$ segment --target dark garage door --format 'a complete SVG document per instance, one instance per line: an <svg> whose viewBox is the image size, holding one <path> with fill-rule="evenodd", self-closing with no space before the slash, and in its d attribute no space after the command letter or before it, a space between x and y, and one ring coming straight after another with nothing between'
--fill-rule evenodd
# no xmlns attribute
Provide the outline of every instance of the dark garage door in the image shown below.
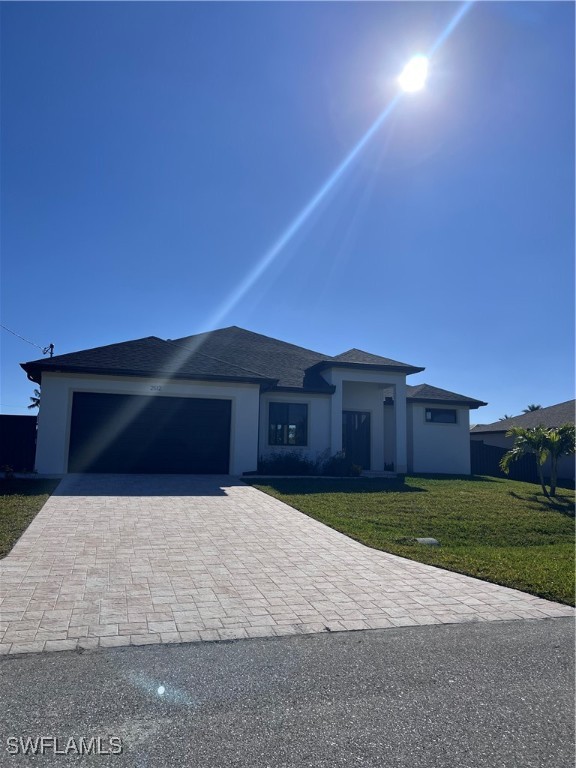
<svg viewBox="0 0 576 768"><path fill-rule="evenodd" d="M139 473L228 473L229 467L231 400L139 396L87 393L74 393L73 400L68 467L70 472Z"/></svg>

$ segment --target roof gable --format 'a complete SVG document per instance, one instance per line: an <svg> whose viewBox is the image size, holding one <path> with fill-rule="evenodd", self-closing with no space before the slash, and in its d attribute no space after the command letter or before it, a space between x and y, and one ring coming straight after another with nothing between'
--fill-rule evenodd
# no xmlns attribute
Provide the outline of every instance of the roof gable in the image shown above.
<svg viewBox="0 0 576 768"><path fill-rule="evenodd" d="M260 376L277 379L277 386L287 388L304 388L329 392L333 389L318 373L307 370L312 366L325 359L327 355L234 326L227 328L177 339L172 343L201 351L205 354L224 360L234 365L241 365L257 371Z"/></svg>

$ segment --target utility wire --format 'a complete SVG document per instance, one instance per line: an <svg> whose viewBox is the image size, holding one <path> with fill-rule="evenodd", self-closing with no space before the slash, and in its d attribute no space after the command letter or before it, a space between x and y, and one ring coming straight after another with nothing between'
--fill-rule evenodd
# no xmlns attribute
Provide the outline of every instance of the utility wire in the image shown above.
<svg viewBox="0 0 576 768"><path fill-rule="evenodd" d="M20 339L36 347L41 350L43 354L50 353L51 358L53 355L54 346L53 344L43 347L27 339L4 325L0 323L0 327Z"/></svg>
<svg viewBox="0 0 576 768"><path fill-rule="evenodd" d="M17 337L26 342L42 350L43 348L35 343L25 338L14 331L5 326L0 324L0 327Z"/></svg>

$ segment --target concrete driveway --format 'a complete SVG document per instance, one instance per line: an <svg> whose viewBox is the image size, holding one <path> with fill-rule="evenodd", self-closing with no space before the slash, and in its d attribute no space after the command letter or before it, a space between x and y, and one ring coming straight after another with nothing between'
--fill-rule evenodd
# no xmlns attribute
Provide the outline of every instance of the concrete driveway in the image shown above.
<svg viewBox="0 0 576 768"><path fill-rule="evenodd" d="M67 475L8 556L0 562L0 653L12 653L227 639L430 624L573 616L570 607L367 548L232 477L105 475Z"/></svg>

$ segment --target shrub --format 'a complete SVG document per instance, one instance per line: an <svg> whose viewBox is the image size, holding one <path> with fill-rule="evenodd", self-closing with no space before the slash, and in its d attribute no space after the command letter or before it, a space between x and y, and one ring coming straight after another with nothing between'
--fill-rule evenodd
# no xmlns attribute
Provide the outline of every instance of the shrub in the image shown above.
<svg viewBox="0 0 576 768"><path fill-rule="evenodd" d="M263 475L313 475L318 474L318 469L317 462L311 460L303 456L298 451L292 451L284 453L276 453L265 459L260 457L258 468L258 472Z"/></svg>
<svg viewBox="0 0 576 768"><path fill-rule="evenodd" d="M15 477L14 468L10 465L7 464L2 466L2 470L4 473L4 479L7 480L13 480Z"/></svg>
<svg viewBox="0 0 576 768"><path fill-rule="evenodd" d="M321 466L321 474L326 476L343 477L357 477L361 475L362 469L359 465L355 464L349 459L346 458L343 453L338 453L323 462Z"/></svg>
<svg viewBox="0 0 576 768"><path fill-rule="evenodd" d="M359 477L363 469L345 457L343 453L338 453L333 456L320 455L316 461L304 456L295 450L284 453L277 452L266 458L260 458L258 466L258 473L264 475L298 475L305 476L318 475L336 477Z"/></svg>

